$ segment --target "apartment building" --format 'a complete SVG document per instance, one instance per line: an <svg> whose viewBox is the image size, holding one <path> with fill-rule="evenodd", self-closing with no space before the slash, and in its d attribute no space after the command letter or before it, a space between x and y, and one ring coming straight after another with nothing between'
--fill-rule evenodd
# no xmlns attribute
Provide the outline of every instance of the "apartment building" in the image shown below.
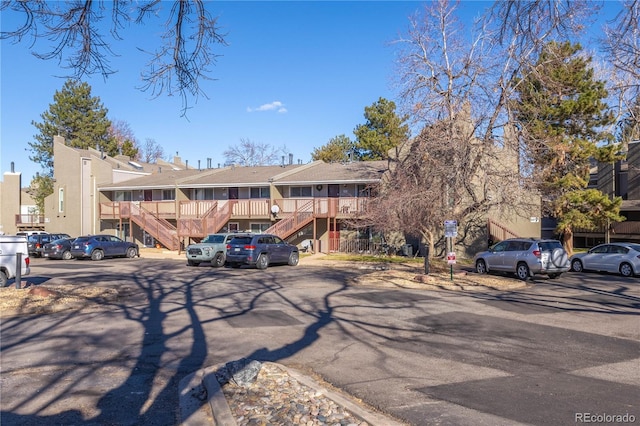
<svg viewBox="0 0 640 426"><path fill-rule="evenodd" d="M595 188L612 197L617 196L623 199L620 212L626 219L624 222L612 223L594 230L587 230L579 229L574 232L574 247L590 247L604 242L627 241L640 242L640 141L634 141L628 144L626 158L613 164L596 163L592 170L589 187Z"/></svg>
<svg viewBox="0 0 640 426"><path fill-rule="evenodd" d="M365 212L375 190L388 167L387 161L328 163L318 161L296 165L291 160L275 166L244 167L240 166L193 168L176 157L172 162L160 161L156 164L143 164L122 156L110 157L95 149L78 149L67 146L63 138L57 136L54 140L54 191L45 201L45 211L39 215L43 229L52 232L65 232L73 236L101 233L107 233L148 246L160 245L172 250L180 250L210 233L235 230L274 233L295 244L308 240L313 242L315 251L376 251L372 244L382 243L373 230L357 226L357 217ZM537 236L540 232L539 224L531 219L539 217L539 211L529 215L507 218L500 222L488 221L487 234ZM5 189L3 184L3 222L13 221L16 230L27 227L4 210L17 210L22 201L16 200L4 205ZM15 176L10 174L11 187L17 186ZM479 241L486 241L486 237L479 237Z"/></svg>

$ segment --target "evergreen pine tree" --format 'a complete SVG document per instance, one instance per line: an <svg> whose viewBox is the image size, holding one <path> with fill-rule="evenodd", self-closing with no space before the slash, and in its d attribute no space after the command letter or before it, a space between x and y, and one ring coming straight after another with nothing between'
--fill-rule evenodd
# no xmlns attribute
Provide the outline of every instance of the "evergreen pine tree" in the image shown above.
<svg viewBox="0 0 640 426"><path fill-rule="evenodd" d="M518 80L516 90L519 96L511 105L514 117L520 129L521 139L525 154L532 167L532 178L543 196L543 204L547 211L559 221L555 232L562 235L565 248L571 254L573 250L572 237L574 228L594 229L614 221L625 220L619 215L620 197L610 198L597 189L587 189L592 160L612 163L619 158L619 145L613 142L613 135L606 130L615 121L604 100L607 96L604 82L595 79L593 70L589 65L591 59L579 54L582 48L578 44L552 42L546 46L535 66L523 79Z"/></svg>

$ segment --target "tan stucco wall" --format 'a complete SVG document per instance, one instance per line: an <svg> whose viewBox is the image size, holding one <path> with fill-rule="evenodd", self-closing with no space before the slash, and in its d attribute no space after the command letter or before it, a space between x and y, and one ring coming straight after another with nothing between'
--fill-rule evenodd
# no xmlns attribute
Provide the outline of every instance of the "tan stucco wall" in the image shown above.
<svg viewBox="0 0 640 426"><path fill-rule="evenodd" d="M54 140L54 178L53 193L45 199L45 216L46 228L47 232L65 232L72 236L82 235L81 210L81 171L81 158L77 151L64 145L64 138L56 136ZM60 205L61 189L64 197L61 210Z"/></svg>
<svg viewBox="0 0 640 426"><path fill-rule="evenodd" d="M21 199L21 173L16 173L6 172L3 176L3 180L0 184L0 202L1 206L0 211L0 230L6 234L14 234L17 232L17 228L15 224L15 216L20 213Z"/></svg>

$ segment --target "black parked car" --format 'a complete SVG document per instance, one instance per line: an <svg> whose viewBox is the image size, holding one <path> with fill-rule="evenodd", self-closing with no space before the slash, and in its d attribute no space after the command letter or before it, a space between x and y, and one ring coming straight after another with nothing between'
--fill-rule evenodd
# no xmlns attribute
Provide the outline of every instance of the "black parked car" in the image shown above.
<svg viewBox="0 0 640 426"><path fill-rule="evenodd" d="M297 247L286 242L277 236L269 234L249 234L251 235L238 236L232 239L227 246L226 262L232 267L237 268L244 264L247 265L254 265L259 269L265 269L272 264L287 264L293 266L297 265L299 261L299 253Z"/></svg>
<svg viewBox="0 0 640 426"><path fill-rule="evenodd" d="M73 258L71 251L71 245L75 238L61 238L63 239L58 239L44 245L42 251L42 256L49 259L58 259L69 260Z"/></svg>
<svg viewBox="0 0 640 426"><path fill-rule="evenodd" d="M63 233L49 233L45 234L32 234L27 238L29 255L35 257L42 257L42 253L44 245L58 239L66 238L70 238L70 235Z"/></svg>

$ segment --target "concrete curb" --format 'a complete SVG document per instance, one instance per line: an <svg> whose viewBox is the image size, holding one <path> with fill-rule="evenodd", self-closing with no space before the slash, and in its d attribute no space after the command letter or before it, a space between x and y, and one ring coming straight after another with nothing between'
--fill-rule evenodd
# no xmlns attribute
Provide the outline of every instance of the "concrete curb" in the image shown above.
<svg viewBox="0 0 640 426"><path fill-rule="evenodd" d="M236 426L237 424L217 379L215 373L222 365L201 369L185 377L179 384L180 426L198 426L202 425L215 426ZM303 385L321 393L328 398L371 426L405 426L405 424L397 421L383 414L374 411L353 400L349 397L329 389L314 379L288 367L276 363L264 362L264 364L275 365L285 371L293 378Z"/></svg>
<svg viewBox="0 0 640 426"><path fill-rule="evenodd" d="M203 401L206 397L206 390L202 384L203 374L203 370L199 370L182 379L179 383L179 407L180 425L185 426L205 426L216 425L211 412Z"/></svg>
<svg viewBox="0 0 640 426"><path fill-rule="evenodd" d="M223 393L220 385L215 375L215 371L217 371L219 367L209 367L204 370L203 384L207 392L208 403L212 413L214 421L214 425L229 426L234 426L237 424Z"/></svg>
<svg viewBox="0 0 640 426"><path fill-rule="evenodd" d="M378 425L383 426L405 426L405 424L397 421L385 415L373 411L364 407L360 404L352 400L348 397L337 392L330 390L312 378L280 364L276 364L281 368L289 373L295 379L304 385L317 391L321 391L326 397L332 400L337 404L343 407L355 416L360 418L370 425L374 426Z"/></svg>

